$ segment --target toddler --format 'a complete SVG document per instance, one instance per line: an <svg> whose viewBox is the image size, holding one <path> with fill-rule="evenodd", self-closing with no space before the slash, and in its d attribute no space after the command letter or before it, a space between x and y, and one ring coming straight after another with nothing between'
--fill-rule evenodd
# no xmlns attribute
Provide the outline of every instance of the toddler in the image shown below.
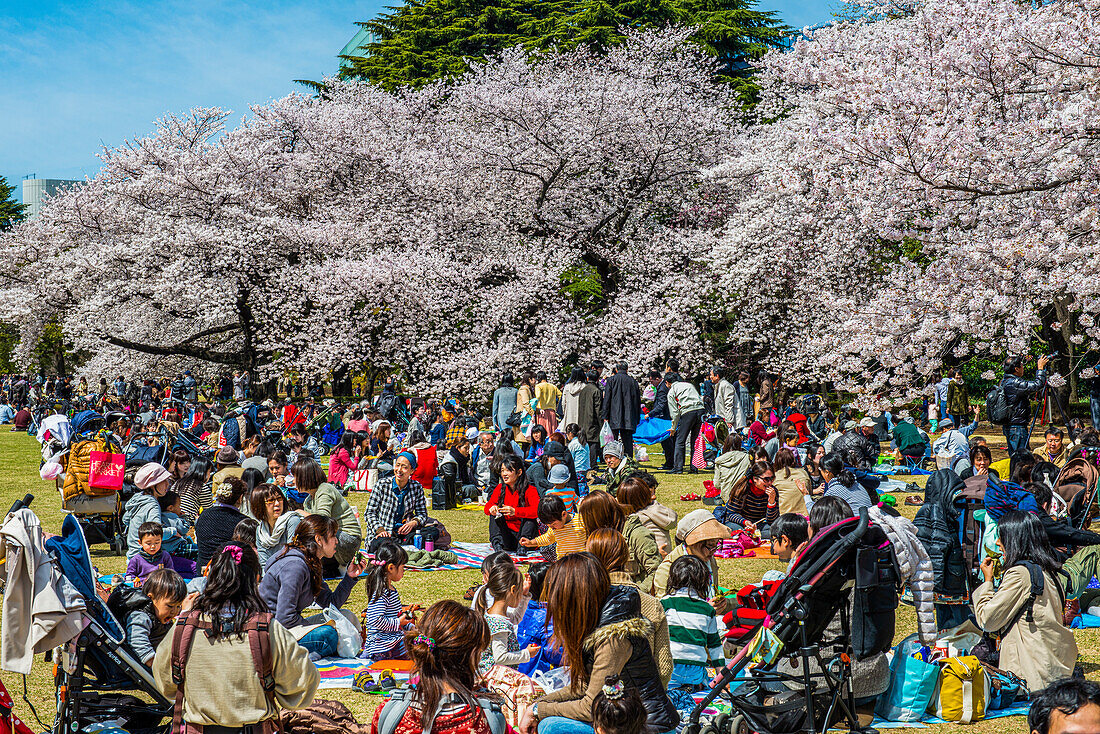
<svg viewBox="0 0 1100 734"><path fill-rule="evenodd" d="M586 495L588 490L587 483L587 474L591 468L589 444L582 440L581 429L577 423L570 423L566 428L566 436L568 440L567 447L573 457L575 470L577 475L578 487L577 494L582 497Z"/></svg>
<svg viewBox="0 0 1100 734"><path fill-rule="evenodd" d="M607 678L599 693L595 697L592 704L592 723L595 734L634 734L647 730L647 712L636 688L626 686L618 676L612 676Z"/></svg>
<svg viewBox="0 0 1100 734"><path fill-rule="evenodd" d="M198 547L189 536L193 524L181 516L180 497L178 493L170 489L163 495L157 499L161 509L160 522L164 529L162 547L175 557L187 558L191 560L197 560Z"/></svg>
<svg viewBox="0 0 1100 734"><path fill-rule="evenodd" d="M174 557L162 548L162 526L156 522L146 522L139 527L138 532L140 543L139 550L129 561L126 573L127 578L139 585L154 572L161 569L172 569L185 579L194 578L197 574L196 561Z"/></svg>
<svg viewBox="0 0 1100 734"><path fill-rule="evenodd" d="M538 645L540 649L529 662L518 664L517 669L522 673L531 677L536 671L548 671L561 665L563 651L561 647L552 645L553 626L547 618L547 605L540 601L546 572L550 567L551 563L539 563L530 567L527 575L528 589L530 596L524 615L518 626L517 635L519 647L526 648L532 645Z"/></svg>
<svg viewBox="0 0 1100 734"><path fill-rule="evenodd" d="M578 496L577 491L567 486L570 476L568 468L563 464L557 464L551 467L546 480L551 484L551 488L546 491L545 496L555 496L561 498L570 514L576 511Z"/></svg>
<svg viewBox="0 0 1100 734"><path fill-rule="evenodd" d="M183 577L167 567L151 572L140 590L120 586L114 591L108 605L115 614L123 619L126 632L126 640L141 662L147 666L151 665L158 645L167 635L176 617L182 612L189 611L197 594L188 595Z"/></svg>
<svg viewBox="0 0 1100 734"><path fill-rule="evenodd" d="M369 601L365 614L365 634L364 647L360 657L373 660L407 659L404 638L404 631L415 626L416 617L413 610L404 611L398 592L394 585L403 578L408 558L406 551L401 546L386 540L377 547L367 577L367 590Z"/></svg>
<svg viewBox="0 0 1100 734"><path fill-rule="evenodd" d="M540 500L538 508L538 519L548 527L548 531L532 539L520 538L519 543L526 548L544 547L556 544L556 556L560 558L571 553L581 552L585 550L587 535L581 514L570 514L563 500L557 496L548 494Z"/></svg>
<svg viewBox="0 0 1100 734"><path fill-rule="evenodd" d="M674 590L660 601L666 613L674 668L669 687L679 687L692 691L701 690L709 681L708 667L720 667L725 664L715 611L707 598L710 581L710 568L694 555L684 555L674 561L670 569L667 589Z"/></svg>
<svg viewBox="0 0 1100 734"><path fill-rule="evenodd" d="M491 569L487 583L480 591L475 601L474 608L477 612L484 615L490 631L490 644L481 657L478 670L484 674L495 665L514 667L528 662L541 651L541 644L533 643L521 650L518 641L517 626L508 615L510 608L520 607L524 594L524 578L514 564L498 564ZM493 602L488 601L490 594Z"/></svg>

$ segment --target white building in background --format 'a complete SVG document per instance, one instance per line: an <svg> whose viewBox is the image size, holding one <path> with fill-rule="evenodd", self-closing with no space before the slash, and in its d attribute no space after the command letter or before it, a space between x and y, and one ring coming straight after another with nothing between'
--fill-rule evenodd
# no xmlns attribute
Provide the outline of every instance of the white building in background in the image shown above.
<svg viewBox="0 0 1100 734"><path fill-rule="evenodd" d="M83 183L77 180L43 179L32 177L22 179L22 190L21 195L22 203L26 206L25 213L26 218L32 218L38 215L46 198L57 193L61 190L70 186Z"/></svg>

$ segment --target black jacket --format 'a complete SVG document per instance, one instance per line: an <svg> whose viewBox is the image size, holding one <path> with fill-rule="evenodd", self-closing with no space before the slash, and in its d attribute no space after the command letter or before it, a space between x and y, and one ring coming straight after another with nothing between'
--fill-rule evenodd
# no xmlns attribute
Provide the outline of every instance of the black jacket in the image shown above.
<svg viewBox="0 0 1100 734"><path fill-rule="evenodd" d="M1050 541L1051 545L1056 548L1067 548L1070 556L1078 546L1100 545L1100 535L1092 531L1075 528L1065 520L1056 520L1044 512L1039 514L1039 518Z"/></svg>
<svg viewBox="0 0 1100 734"><path fill-rule="evenodd" d="M666 420L671 419L667 396L669 387L668 383L662 379L655 388L655 398L653 406L649 414L651 417Z"/></svg>
<svg viewBox="0 0 1100 734"><path fill-rule="evenodd" d="M1041 390L1046 384L1046 370L1038 370L1035 379L1030 380L1012 375L1008 375L1002 380L1002 384L1010 411L1007 425L1027 425L1032 419L1031 411L1030 394Z"/></svg>
<svg viewBox="0 0 1100 734"><path fill-rule="evenodd" d="M609 639L626 639L632 644L632 654L620 673L624 686L637 688L648 715L647 723L651 731L662 732L674 730L679 722L679 716L675 707L670 701L659 675L654 653L651 649L649 641L653 624L641 616L640 599L637 588L622 586L612 586L604 602L597 627L582 643L582 653L586 669L590 672L594 662L596 646Z"/></svg>
<svg viewBox="0 0 1100 734"><path fill-rule="evenodd" d="M966 596L969 592L967 587L965 562L959 538L959 511L954 504L954 498L965 486L962 480L951 469L942 469L934 472L929 478L925 491L925 500L913 521L917 528L917 535L930 557L933 567L934 593L954 596Z"/></svg>
<svg viewBox="0 0 1100 734"><path fill-rule="evenodd" d="M603 419L607 421L612 430L635 430L640 420L641 394L637 383L627 372L617 372L607 380L602 409Z"/></svg>
<svg viewBox="0 0 1100 734"><path fill-rule="evenodd" d="M864 436L858 427L844 434L835 440L832 447L832 453L838 453L843 457L847 451L855 451L861 460L859 467L864 468L874 467L877 463L880 445L873 433L871 437Z"/></svg>

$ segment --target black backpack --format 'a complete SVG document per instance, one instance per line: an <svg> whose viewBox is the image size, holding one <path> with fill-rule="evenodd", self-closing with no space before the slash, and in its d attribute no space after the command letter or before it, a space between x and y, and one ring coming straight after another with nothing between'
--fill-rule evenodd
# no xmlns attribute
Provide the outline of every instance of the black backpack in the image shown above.
<svg viewBox="0 0 1100 734"><path fill-rule="evenodd" d="M1005 627L997 634L1002 640L1014 626L1024 617L1030 624L1034 619L1033 609L1035 601L1043 594L1045 587L1045 581L1043 569L1032 561L1019 561L1014 565L1026 567L1030 576L1030 586L1028 599ZM1065 603L1061 587L1056 585L1063 608Z"/></svg>
<svg viewBox="0 0 1100 734"><path fill-rule="evenodd" d="M986 404L987 416L990 422L996 425L1003 425L1007 424L1010 418L1011 410L1004 387L1004 381L1001 382L986 394Z"/></svg>

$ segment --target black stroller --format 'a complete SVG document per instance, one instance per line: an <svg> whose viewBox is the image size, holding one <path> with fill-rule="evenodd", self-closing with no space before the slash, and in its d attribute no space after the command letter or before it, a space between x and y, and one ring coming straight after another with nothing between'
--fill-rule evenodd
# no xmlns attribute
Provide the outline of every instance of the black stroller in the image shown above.
<svg viewBox="0 0 1100 734"><path fill-rule="evenodd" d="M685 734L786 734L823 732L834 726L860 730L850 676L853 655L863 657L889 650L893 640L899 578L895 556L883 529L869 523L866 509L862 509L858 518L850 518L817 533L768 603L765 617L747 640L759 633L783 644L776 658L766 657L746 676L740 675L752 661L753 645L746 645L722 671L708 695L695 707L684 730ZM704 726L700 722L703 711L720 695L727 696L734 713L719 715ZM839 613L841 638L826 646L822 642L827 629ZM854 601L854 619L849 619L849 601Z"/></svg>
<svg viewBox="0 0 1100 734"><path fill-rule="evenodd" d="M84 599L87 606L85 627L78 637L63 647L60 659L55 660L55 683L57 690L57 712L53 732L80 732L90 725L108 723L121 727L131 734L168 734L173 706L157 689L152 675L125 643L125 632L119 621L110 612L100 595L94 570L81 526L70 514L63 522L62 535L46 541L46 547L55 563Z"/></svg>

